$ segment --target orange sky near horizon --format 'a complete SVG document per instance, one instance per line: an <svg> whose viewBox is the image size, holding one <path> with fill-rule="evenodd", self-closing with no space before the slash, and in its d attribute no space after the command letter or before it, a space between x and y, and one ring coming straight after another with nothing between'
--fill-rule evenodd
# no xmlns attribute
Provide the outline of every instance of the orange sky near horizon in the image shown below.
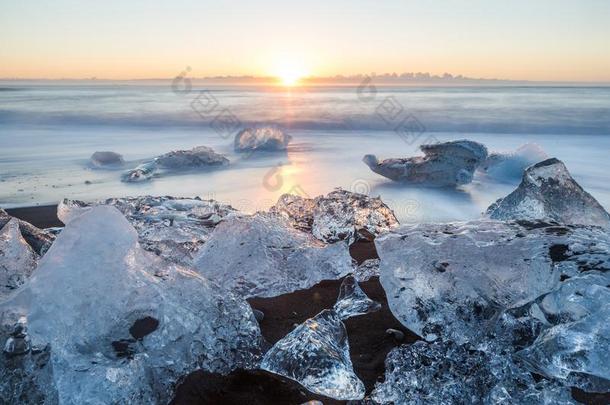
<svg viewBox="0 0 610 405"><path fill-rule="evenodd" d="M507 4L476 1L447 0L430 2L418 1L383 1L376 3L362 0L326 2L315 0L300 4L277 1L224 3L189 0L147 2L143 0L96 2L62 0L41 4L27 0L20 2L1 2L0 7L0 78L76 78L133 79L174 77L187 66L192 67L192 75L197 77L225 75L281 76L285 77L346 75L375 72L426 72L441 75L445 72L471 77L522 80L610 82L610 2L594 0L579 2L542 0L535 3L519 0Z"/></svg>

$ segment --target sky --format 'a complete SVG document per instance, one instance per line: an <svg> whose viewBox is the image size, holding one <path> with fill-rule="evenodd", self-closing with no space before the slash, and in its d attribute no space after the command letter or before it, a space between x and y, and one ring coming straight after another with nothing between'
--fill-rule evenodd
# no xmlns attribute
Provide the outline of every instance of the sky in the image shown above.
<svg viewBox="0 0 610 405"><path fill-rule="evenodd" d="M0 0L0 78L90 78L125 79L174 77L189 66L193 76L238 75L273 76L331 76L337 74L423 72L461 74L468 77L528 80L610 82L610 0L514 0L510 1L448 0L441 1L383 0L234 1L182 0L164 1L120 0Z"/></svg>

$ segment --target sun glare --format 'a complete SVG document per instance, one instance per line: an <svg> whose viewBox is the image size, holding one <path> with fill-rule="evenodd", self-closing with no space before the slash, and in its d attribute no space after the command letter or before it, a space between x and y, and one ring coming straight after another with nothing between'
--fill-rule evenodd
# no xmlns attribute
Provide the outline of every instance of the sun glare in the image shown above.
<svg viewBox="0 0 610 405"><path fill-rule="evenodd" d="M281 85L289 87L299 85L301 80L306 76L307 76L307 72L304 66L299 60L286 58L277 63L276 67L274 70L274 74L278 79Z"/></svg>

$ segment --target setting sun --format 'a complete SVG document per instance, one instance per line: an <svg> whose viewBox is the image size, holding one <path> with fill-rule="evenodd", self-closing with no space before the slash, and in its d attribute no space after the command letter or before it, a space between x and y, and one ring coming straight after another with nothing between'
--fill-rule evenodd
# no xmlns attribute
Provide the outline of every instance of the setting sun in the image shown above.
<svg viewBox="0 0 610 405"><path fill-rule="evenodd" d="M295 58L284 57L277 63L275 68L273 71L273 75L278 78L280 83L285 86L293 86L298 85L300 80L308 74L303 62Z"/></svg>

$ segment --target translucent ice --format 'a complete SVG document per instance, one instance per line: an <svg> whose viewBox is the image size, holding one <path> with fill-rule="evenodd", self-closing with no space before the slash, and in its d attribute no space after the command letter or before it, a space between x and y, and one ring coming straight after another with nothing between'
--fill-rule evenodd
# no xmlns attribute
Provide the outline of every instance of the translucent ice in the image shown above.
<svg viewBox="0 0 610 405"><path fill-rule="evenodd" d="M319 241L309 234L294 229L282 218L276 215L259 213L252 216L230 218L220 223L200 250L195 259L195 266L201 274L222 286L235 291L247 297L257 296L268 297L310 287L324 279L337 279L352 271L351 259L347 246L344 242L327 245Z"/></svg>
<svg viewBox="0 0 610 405"><path fill-rule="evenodd" d="M260 331L248 304L230 294L218 294L215 286L188 269L169 264L140 248L137 241L137 234L120 212L113 207L97 206L72 219L58 237L28 282L0 306L0 334L6 355L0 357L0 397L2 402L13 403L168 403L178 379L198 368L218 372L227 372L237 367L251 367L256 365L260 347Z"/></svg>
<svg viewBox="0 0 610 405"><path fill-rule="evenodd" d="M205 168L224 166L229 163L228 159L217 153L211 148L204 146L199 146L189 150L182 150L172 151L155 158L151 162L146 162L123 174L122 180L125 182L138 182L152 179L153 177L167 173Z"/></svg>
<svg viewBox="0 0 610 405"><path fill-rule="evenodd" d="M558 284L560 273L551 256L551 247L564 241L560 236L548 235L543 228L528 230L517 224L488 221L474 221L469 223L425 224L401 228L376 239L377 250L381 259L380 280L387 294L390 308L396 317L407 327L429 341L443 335L459 343L475 340L491 326L501 311L521 306L548 292Z"/></svg>
<svg viewBox="0 0 610 405"><path fill-rule="evenodd" d="M479 143L467 140L454 141L419 146L425 156L405 158L396 158L379 161L374 154L364 156L363 161L374 172L395 181L434 187L450 187L471 183L475 169L487 158L487 148Z"/></svg>
<svg viewBox="0 0 610 405"><path fill-rule="evenodd" d="M404 345L392 350L385 361L386 369L384 382L377 384L370 397L377 403L398 405L409 404L525 404L529 405L552 404L576 404L571 398L569 389L551 381L543 380L537 382L528 371L520 363L514 363L510 354L500 351L493 353L482 351L467 345L440 342L428 343L419 341L411 345Z"/></svg>
<svg viewBox="0 0 610 405"><path fill-rule="evenodd" d="M313 199L309 199L298 196L287 194L281 196L275 206L271 207L271 212L277 213L289 220L295 228L306 231L311 231L316 238L325 242L330 243L346 239L350 244L360 237L373 237L398 225L398 221L390 208L382 202L380 198L372 198L362 194L354 193L342 189L338 189L324 196L320 196Z"/></svg>
<svg viewBox="0 0 610 405"><path fill-rule="evenodd" d="M266 151L275 151L286 150L287 146L292 139L292 137L281 130L273 127L262 127L258 128L248 128L244 129L237 134L234 140L234 149L239 152L259 150Z"/></svg>
<svg viewBox="0 0 610 405"><path fill-rule="evenodd" d="M0 301L4 300L8 295L23 284L32 273L36 266L36 262L38 257L23 238L19 229L19 223L17 219L13 218L0 229Z"/></svg>
<svg viewBox="0 0 610 405"><path fill-rule="evenodd" d="M530 167L525 171L521 182L517 189L507 196L497 201L488 208L487 213L492 219L507 220L511 219L532 220L549 220L567 224L599 225L606 228L610 227L610 216L600 204L573 179L563 163L555 158L551 158Z"/></svg>
<svg viewBox="0 0 610 405"><path fill-rule="evenodd" d="M164 258L177 263L190 264L194 255L205 242L216 225L226 217L239 214L231 206L208 200L168 197L141 196L141 197L116 198L90 203L73 200L63 200L58 207L58 216L63 223L68 223L71 217L94 205L111 205L120 210L137 230L139 237L139 241L142 247Z"/></svg>
<svg viewBox="0 0 610 405"><path fill-rule="evenodd" d="M325 310L297 327L272 347L264 356L260 368L297 381L311 392L341 400L358 400L364 397L365 389L363 384L354 373L350 357L346 330L342 320L354 316L364 314L378 310L380 305L369 299L362 291L353 277L349 276L342 282L340 294L337 302L332 310Z"/></svg>
<svg viewBox="0 0 610 405"><path fill-rule="evenodd" d="M37 254L42 255L49 249L55 238L55 235L48 230L40 229L25 221L17 220L19 224L19 229L22 236ZM0 209L0 228L5 226L13 217L7 214L4 210Z"/></svg>
<svg viewBox="0 0 610 405"><path fill-rule="evenodd" d="M505 153L496 152L489 155L479 168L488 177L496 180L505 181L513 181L522 178L524 170L529 166L547 159L548 155L537 144L529 143L523 145L513 152Z"/></svg>

